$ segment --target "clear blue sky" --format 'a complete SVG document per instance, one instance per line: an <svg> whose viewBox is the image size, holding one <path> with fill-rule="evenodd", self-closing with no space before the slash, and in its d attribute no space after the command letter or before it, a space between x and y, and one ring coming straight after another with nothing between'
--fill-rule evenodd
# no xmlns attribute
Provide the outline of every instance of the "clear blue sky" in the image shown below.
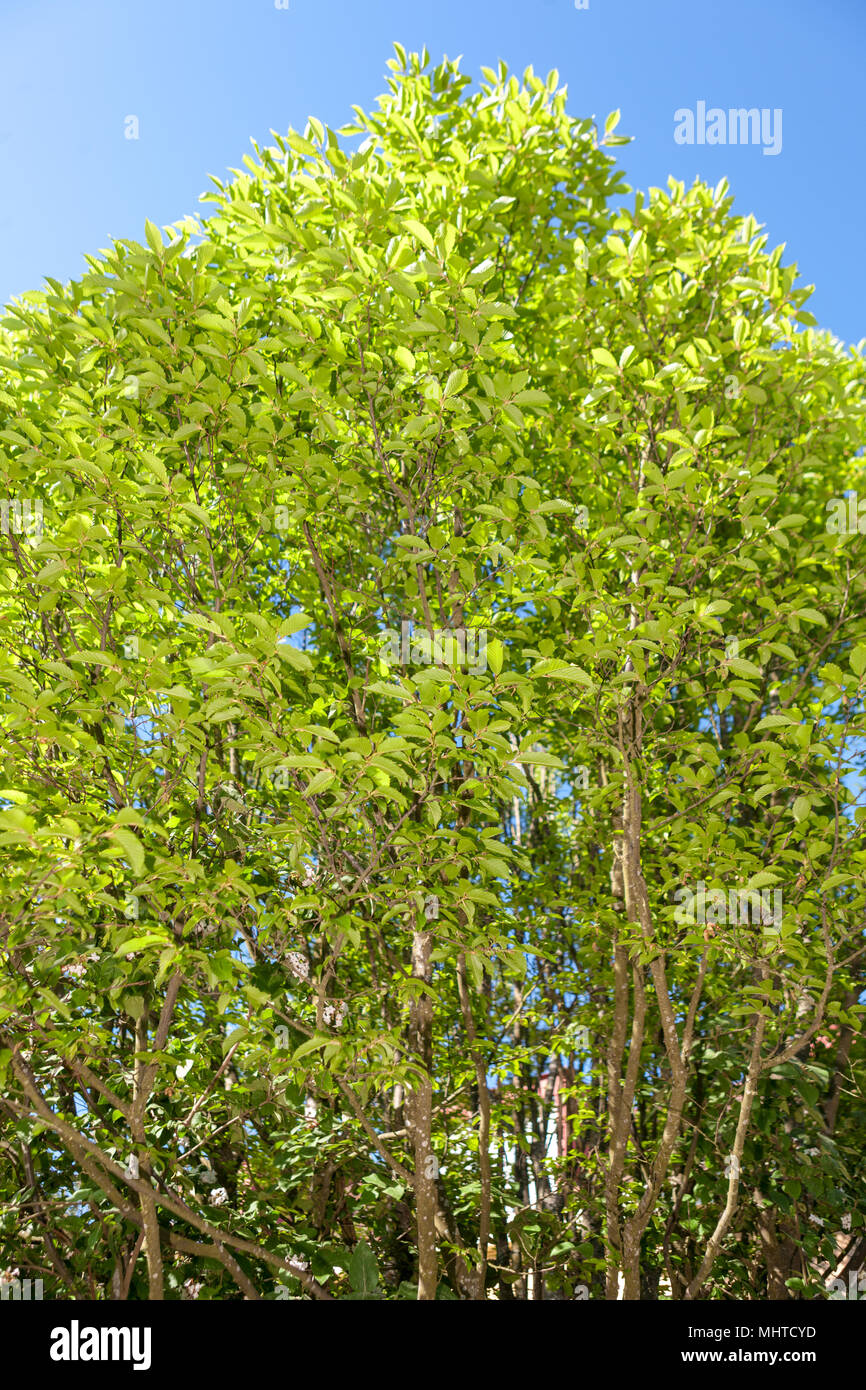
<svg viewBox="0 0 866 1390"><path fill-rule="evenodd" d="M589 0L589 10L576 10L574 0L289 0L289 10L278 10L272 0L0 0L0 303L41 284L44 274L63 280L83 273L82 253L104 248L112 236L142 239L145 216L162 225L195 211L208 176L239 166L252 136L267 144L270 129L302 128L311 113L335 128L351 118L352 103L370 108L381 89L393 39L419 51L426 44L433 59L461 55L471 75L503 58L518 75L530 64L544 76L554 66L568 85L572 114L603 116L617 106L623 111L619 130L636 138L618 151L633 188L665 184L667 177L729 179L741 213L752 212L766 226L771 246L786 242L785 261L797 260L803 282L817 285L810 307L821 323L850 343L865 337L863 96L866 59L866 0ZM678 145L673 139L675 110L711 106L783 109L783 143L776 157L753 145ZM141 122L138 141L124 138L124 119L133 114Z"/></svg>

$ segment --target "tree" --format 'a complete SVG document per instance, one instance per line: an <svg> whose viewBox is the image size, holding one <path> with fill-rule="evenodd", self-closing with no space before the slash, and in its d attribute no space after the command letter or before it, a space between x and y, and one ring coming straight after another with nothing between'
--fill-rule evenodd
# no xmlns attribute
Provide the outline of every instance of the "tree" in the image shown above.
<svg viewBox="0 0 866 1390"><path fill-rule="evenodd" d="M864 408L863 357L815 330L795 275L720 187L670 185L617 209L616 126L569 118L559 80L484 69L484 84L397 47L387 96L338 135L312 119L209 193L214 212L93 257L83 280L25 296L1 323L4 476L2 718L5 752L0 1052L7 1131L0 1154L2 1262L84 1297L616 1298L780 1297L813 1293L862 1255L863 1217L853 1185L863 1117L864 808L860 805L866 632L861 533L827 527L858 477Z"/></svg>

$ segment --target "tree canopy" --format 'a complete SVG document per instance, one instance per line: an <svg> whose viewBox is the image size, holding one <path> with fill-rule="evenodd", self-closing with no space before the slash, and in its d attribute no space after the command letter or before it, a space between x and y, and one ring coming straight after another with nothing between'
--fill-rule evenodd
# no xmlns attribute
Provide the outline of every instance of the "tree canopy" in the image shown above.
<svg viewBox="0 0 866 1390"><path fill-rule="evenodd" d="M0 553L3 901L0 905L0 1265L70 1298L669 1299L817 1297L862 1259L864 899L864 551L852 489L863 489L864 358L817 329L796 276L723 184L629 192L616 162L617 123L572 118L558 78L483 69L483 82L397 47L386 96L337 134L316 121L260 150L209 195L209 215L111 245L78 281L23 296L0 321L0 461L5 497Z"/></svg>

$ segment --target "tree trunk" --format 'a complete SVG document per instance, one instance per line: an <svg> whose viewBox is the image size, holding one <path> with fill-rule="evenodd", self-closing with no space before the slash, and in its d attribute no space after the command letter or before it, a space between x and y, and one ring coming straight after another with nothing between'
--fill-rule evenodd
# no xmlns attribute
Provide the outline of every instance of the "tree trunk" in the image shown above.
<svg viewBox="0 0 866 1390"><path fill-rule="evenodd" d="M415 1059L423 1068L423 1075L412 1090L409 1106L410 1126L414 1149L416 1223L418 1256L418 1300L423 1301L435 1300L438 1274L436 1231L437 1200L436 1191L437 1167L431 1144L432 1116L432 1001L426 989L413 1000L410 1017L410 1047ZM416 930L413 934L412 955L412 974L415 979L429 985L432 977L431 958L432 932Z"/></svg>

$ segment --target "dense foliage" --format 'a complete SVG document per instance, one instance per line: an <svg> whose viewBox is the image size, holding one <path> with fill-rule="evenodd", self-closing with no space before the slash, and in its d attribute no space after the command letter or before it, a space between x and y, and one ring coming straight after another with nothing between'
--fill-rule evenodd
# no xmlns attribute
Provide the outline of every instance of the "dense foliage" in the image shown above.
<svg viewBox="0 0 866 1390"><path fill-rule="evenodd" d="M865 1218L857 1171L864 1126L864 807L860 804L866 682L864 543L856 524L827 526L862 475L864 360L814 328L795 275L721 186L654 189L625 206L614 128L570 117L557 79L485 70L483 83L398 49L386 98L338 136L317 122L263 150L210 195L210 215L102 252L80 281L24 296L0 323L0 437L5 503L0 566L3 898L0 904L0 1268L45 1280L46 1298L763 1298L824 1296L832 1278L862 1263Z"/></svg>

